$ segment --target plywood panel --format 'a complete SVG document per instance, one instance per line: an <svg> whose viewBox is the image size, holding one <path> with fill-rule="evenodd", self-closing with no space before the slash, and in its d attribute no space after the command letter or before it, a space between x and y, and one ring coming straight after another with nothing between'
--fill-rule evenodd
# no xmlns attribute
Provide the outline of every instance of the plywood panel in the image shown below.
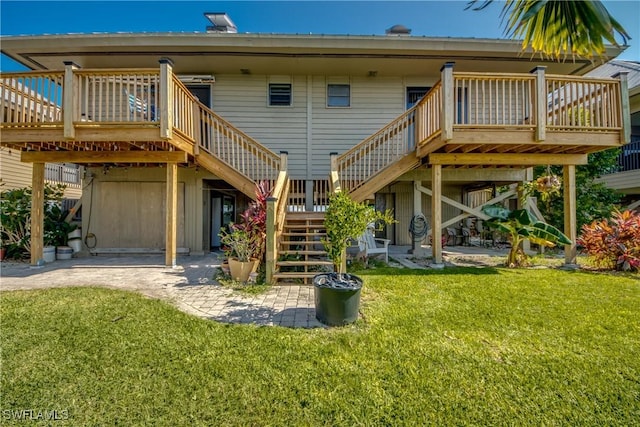
<svg viewBox="0 0 640 427"><path fill-rule="evenodd" d="M96 182L94 186L93 205L91 211L91 228L87 231L96 235L98 248L165 248L165 226L166 182ZM178 183L178 223L177 246L184 247L184 183Z"/></svg>

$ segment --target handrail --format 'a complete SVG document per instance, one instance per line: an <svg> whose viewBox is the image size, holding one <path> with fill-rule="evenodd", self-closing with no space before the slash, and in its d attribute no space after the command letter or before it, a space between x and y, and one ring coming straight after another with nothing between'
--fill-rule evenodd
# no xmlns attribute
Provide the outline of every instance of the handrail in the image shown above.
<svg viewBox="0 0 640 427"><path fill-rule="evenodd" d="M287 171L284 170L279 172L276 182L271 195L267 200L266 237L266 283L272 283L278 257L278 243L280 240L284 225L289 195L289 188L290 182Z"/></svg>
<svg viewBox="0 0 640 427"><path fill-rule="evenodd" d="M199 148L218 158L254 181L267 180L274 180L280 168L280 157L215 113L193 96L179 79L174 74L173 78L174 90L174 128L198 144Z"/></svg>
<svg viewBox="0 0 640 427"><path fill-rule="evenodd" d="M16 128L31 127L35 124L49 125L62 125L63 121L62 110L64 83L64 71L39 71L37 72L18 72L2 73L0 77L0 86L1 90L0 101L0 111L5 112L2 118L2 127L12 127Z"/></svg>
<svg viewBox="0 0 640 427"><path fill-rule="evenodd" d="M344 153L337 157L335 171L339 175L342 187L348 192L352 192L361 186L370 178L389 165L400 159L428 140L440 130L439 116L442 99L441 83L437 83L418 103L403 113L387 125ZM334 180L330 176L330 181Z"/></svg>

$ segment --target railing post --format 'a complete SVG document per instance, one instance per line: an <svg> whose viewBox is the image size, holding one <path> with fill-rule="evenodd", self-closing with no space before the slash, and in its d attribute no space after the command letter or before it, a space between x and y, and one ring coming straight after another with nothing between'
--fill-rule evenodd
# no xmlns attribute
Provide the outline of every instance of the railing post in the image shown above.
<svg viewBox="0 0 640 427"><path fill-rule="evenodd" d="M282 171L287 171L288 169L288 151L280 151L280 166L279 170Z"/></svg>
<svg viewBox="0 0 640 427"><path fill-rule="evenodd" d="M65 71L63 93L63 106L64 137L68 139L75 139L75 130L74 123L76 116L78 89L77 81L74 75L74 71L80 68L74 63L70 61L64 61Z"/></svg>
<svg viewBox="0 0 640 427"><path fill-rule="evenodd" d="M329 178L330 190L333 194L341 191L340 181L339 177L338 168L337 158L338 154L337 152L330 152L330 176Z"/></svg>
<svg viewBox="0 0 640 427"><path fill-rule="evenodd" d="M173 62L167 58L163 58L159 60L160 66L160 136L169 140L172 136L173 121L174 119L173 108L174 103L173 97L174 93L173 88L173 75L172 70Z"/></svg>
<svg viewBox="0 0 640 427"><path fill-rule="evenodd" d="M453 62L446 62L441 69L442 95L441 129L442 133L442 138L447 141L453 138L454 105L455 101L454 90Z"/></svg>
<svg viewBox="0 0 640 427"><path fill-rule="evenodd" d="M619 72L612 77L619 79L620 95L621 102L620 107L620 114L622 115L621 142L625 144L630 144L631 136L630 108L628 86L628 72Z"/></svg>
<svg viewBox="0 0 640 427"><path fill-rule="evenodd" d="M271 284L273 281L273 276L275 271L276 261L276 251L277 247L276 236L276 229L275 225L276 221L276 204L278 199L274 197L267 198L266 217L266 282Z"/></svg>
<svg viewBox="0 0 640 427"><path fill-rule="evenodd" d="M544 141L546 137L547 109L547 91L545 75L546 67L542 66L538 66L530 72L535 73L536 78L535 81L535 100L534 109L536 129L535 137L537 141Z"/></svg>

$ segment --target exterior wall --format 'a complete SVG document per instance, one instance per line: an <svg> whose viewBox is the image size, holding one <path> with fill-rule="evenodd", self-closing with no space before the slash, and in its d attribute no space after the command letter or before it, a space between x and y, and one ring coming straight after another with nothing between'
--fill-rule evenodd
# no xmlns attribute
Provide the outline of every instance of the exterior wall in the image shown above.
<svg viewBox="0 0 640 427"><path fill-rule="evenodd" d="M432 86L437 79L421 81L414 79L407 81L399 77L315 76L216 75L216 81L212 89L212 107L214 111L275 152L289 151L289 171L293 179L325 179L329 171L329 153L334 152L342 153L383 127L403 112L406 106L405 95L407 86ZM345 83L351 86L351 106L344 108L327 107L327 83ZM292 83L293 106L268 106L268 83Z"/></svg>
<svg viewBox="0 0 640 427"><path fill-rule="evenodd" d="M0 151L0 190L9 190L19 188L30 187L32 184L32 165L29 163L22 163L20 160L20 153L14 150L10 150L4 147ZM72 185L68 184L63 197L70 199L80 199L82 195L82 189L81 185Z"/></svg>
<svg viewBox="0 0 640 427"><path fill-rule="evenodd" d="M165 247L165 210L166 188L166 168L111 168L104 174L102 168L93 168L88 171L83 198L82 232L83 242L88 233L95 234L95 239L87 239L88 244L97 248L150 248L159 249ZM202 182L196 178L194 169L178 168L178 220L177 247L187 247L192 251L202 251Z"/></svg>

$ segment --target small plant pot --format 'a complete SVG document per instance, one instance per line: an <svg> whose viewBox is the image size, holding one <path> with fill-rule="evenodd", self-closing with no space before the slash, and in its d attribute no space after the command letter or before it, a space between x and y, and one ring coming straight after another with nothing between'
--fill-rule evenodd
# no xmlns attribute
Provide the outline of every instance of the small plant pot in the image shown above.
<svg viewBox="0 0 640 427"><path fill-rule="evenodd" d="M43 249L43 258L45 262L50 263L55 261L56 259L56 247L54 246L45 246Z"/></svg>
<svg viewBox="0 0 640 427"><path fill-rule="evenodd" d="M258 262L254 260L246 262L239 261L233 258L229 258L229 267L231 276L234 280L242 282L247 282L249 276L253 271L257 263Z"/></svg>
<svg viewBox="0 0 640 427"><path fill-rule="evenodd" d="M362 279L357 276L348 274L324 273L315 276L313 280L314 286L315 307L316 311L316 318L322 323L329 326L343 326L355 322L358 318L361 289L363 283Z"/></svg>
<svg viewBox="0 0 640 427"><path fill-rule="evenodd" d="M56 250L56 259L61 260L68 260L72 258L73 252L73 248L72 248L68 246L58 246Z"/></svg>

